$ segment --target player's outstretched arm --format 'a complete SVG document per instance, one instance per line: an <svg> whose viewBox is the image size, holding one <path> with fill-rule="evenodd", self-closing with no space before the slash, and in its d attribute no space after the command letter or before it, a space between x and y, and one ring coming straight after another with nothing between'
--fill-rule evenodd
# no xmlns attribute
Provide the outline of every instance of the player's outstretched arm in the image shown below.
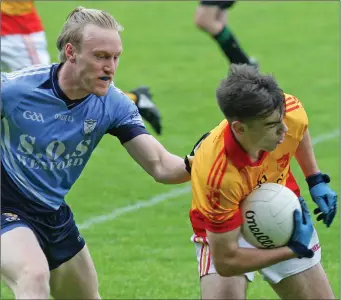
<svg viewBox="0 0 341 300"><path fill-rule="evenodd" d="M238 246L238 239L240 236L241 228L239 227L231 231L223 233L216 233L207 231L207 236L215 267L219 275L226 277L235 276L267 267L282 261L297 257L299 258L306 257L313 257L314 252L308 248L313 232L313 227L309 212L302 198L301 202L302 210L302 216L297 209L294 214L295 224L295 228L291 238L287 246L272 249L242 248Z"/></svg>
<svg viewBox="0 0 341 300"><path fill-rule="evenodd" d="M318 215L317 219L318 221L323 220L327 227L330 226L336 214L337 206L337 194L327 185L330 181L330 177L326 174L322 174L318 168L314 153L310 135L307 129L298 147L295 155L296 159L302 170L306 178L311 196L314 202L317 204L318 208L314 210L314 213Z"/></svg>
<svg viewBox="0 0 341 300"><path fill-rule="evenodd" d="M166 184L179 184L190 180L190 174L186 170L184 159L170 153L152 136L147 134L142 134L123 144L127 151L142 168L155 179L155 181Z"/></svg>

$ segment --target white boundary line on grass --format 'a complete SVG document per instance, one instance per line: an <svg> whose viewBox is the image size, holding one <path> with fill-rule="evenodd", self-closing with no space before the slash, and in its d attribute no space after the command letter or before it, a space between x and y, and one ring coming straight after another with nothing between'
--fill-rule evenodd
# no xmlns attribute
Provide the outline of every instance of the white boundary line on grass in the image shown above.
<svg viewBox="0 0 341 300"><path fill-rule="evenodd" d="M84 230L89 228L96 224L102 223L113 220L120 216L131 212L136 211L142 208L151 207L156 205L164 201L189 193L191 189L191 187L187 185L180 188L174 188L167 192L156 195L146 200L137 202L134 204L119 208L115 209L108 214L104 214L89 218L82 223L78 225L78 229ZM332 132L318 136L312 140L314 146L315 145L325 141L332 139L340 135L339 129Z"/></svg>

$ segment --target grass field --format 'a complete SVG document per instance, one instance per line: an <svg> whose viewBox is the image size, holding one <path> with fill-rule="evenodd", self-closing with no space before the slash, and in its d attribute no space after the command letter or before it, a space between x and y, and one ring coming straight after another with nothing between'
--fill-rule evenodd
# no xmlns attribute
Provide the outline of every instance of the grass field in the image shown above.
<svg viewBox="0 0 341 300"><path fill-rule="evenodd" d="M105 136L83 173L67 198L90 249L99 274L100 292L103 298L110 299L154 298L163 299L196 299L200 297L194 248L189 239L192 232L188 216L191 198L188 186L165 186L155 183L128 155L118 141L109 136ZM197 2L91 1L40 1L37 5L46 29L52 61L57 61L55 41L67 14L77 5L108 10L122 23L126 30L122 33L124 50L115 82L122 90L129 90L141 84L151 85L154 98L163 114L164 133L159 139L169 151L184 156L199 136L216 125L222 117L215 102L215 89L219 81L226 73L228 65L217 46L208 36L196 29L193 23L193 17ZM339 192L339 138L336 132L339 128L339 51L339 2L240 2L230 12L229 23L247 52L259 59L262 71L274 73L284 90L297 96L303 103L310 117L310 132L314 138L326 138L316 144L315 150L321 170L330 174L332 178L331 186ZM338 214L331 229L326 229L322 224L316 224L323 250L323 263L338 299L340 295L340 223ZM255 282L250 285L248 299L273 299L277 296L258 275ZM292 167L297 176L310 207L314 206L308 195L303 177L295 163ZM95 217L108 214L113 211L114 215L97 223L84 223ZM13 297L8 289L2 286L2 299ZM116 210L142 202L142 207L134 206L124 210Z"/></svg>

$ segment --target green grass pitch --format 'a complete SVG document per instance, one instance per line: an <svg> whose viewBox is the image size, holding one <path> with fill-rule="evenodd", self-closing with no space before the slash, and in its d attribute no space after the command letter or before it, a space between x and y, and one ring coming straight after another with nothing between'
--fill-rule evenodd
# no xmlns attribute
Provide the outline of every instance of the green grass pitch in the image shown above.
<svg viewBox="0 0 341 300"><path fill-rule="evenodd" d="M183 157L202 134L216 125L222 117L215 102L215 90L219 81L227 72L228 64L217 46L209 36L199 31L193 23L197 1L152 2L136 1L38 1L37 6L45 26L52 60L57 61L56 39L67 14L78 5L109 10L125 28L122 34L124 52L115 79L116 85L123 90L129 90L141 84L151 85L154 98L163 115L164 133L159 139L169 151ZM241 1L230 10L229 21L232 29L247 53L258 58L262 71L274 73L280 84L287 93L292 93L302 101L310 117L310 132L314 138L339 130L339 34L339 2L298 2L294 1L276 2L247 2ZM141 298L198 299L200 295L194 247L189 240L192 233L188 216L191 198L191 193L180 190L179 194L157 204L138 209L82 230L98 271L101 297L106 298L126 299ZM178 187L156 184L128 155L118 141L110 136L105 136L94 153L84 172L67 197L67 201L73 209L77 223L82 224L89 219L138 202L146 202L156 195L167 193ZM322 261L337 297L340 298L340 223L338 214L331 229L326 229L322 224L316 224L322 246ZM333 188L339 193L339 137L335 136L317 144L315 150L321 170L331 175ZM273 299L277 296L258 275L250 286L248 294L249 299ZM297 166L293 164L293 168L311 209L314 207L307 190L304 179ZM2 298L14 298L8 289L2 285Z"/></svg>

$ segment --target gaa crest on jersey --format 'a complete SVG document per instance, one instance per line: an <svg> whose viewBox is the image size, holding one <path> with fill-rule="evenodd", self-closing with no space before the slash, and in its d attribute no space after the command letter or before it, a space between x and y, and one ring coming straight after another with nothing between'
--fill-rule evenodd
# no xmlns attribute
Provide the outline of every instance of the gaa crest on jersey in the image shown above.
<svg viewBox="0 0 341 300"><path fill-rule="evenodd" d="M282 157L277 160L277 167L278 171L282 171L286 168L289 163L289 153L287 153L282 156Z"/></svg>
<svg viewBox="0 0 341 300"><path fill-rule="evenodd" d="M86 119L83 124L83 130L85 135L87 135L94 131L94 128L95 130L97 124L97 120L90 119Z"/></svg>
<svg viewBox="0 0 341 300"><path fill-rule="evenodd" d="M15 221L19 221L21 219L18 216L18 215L11 213L3 213L2 215L6 217L6 221L9 222Z"/></svg>

